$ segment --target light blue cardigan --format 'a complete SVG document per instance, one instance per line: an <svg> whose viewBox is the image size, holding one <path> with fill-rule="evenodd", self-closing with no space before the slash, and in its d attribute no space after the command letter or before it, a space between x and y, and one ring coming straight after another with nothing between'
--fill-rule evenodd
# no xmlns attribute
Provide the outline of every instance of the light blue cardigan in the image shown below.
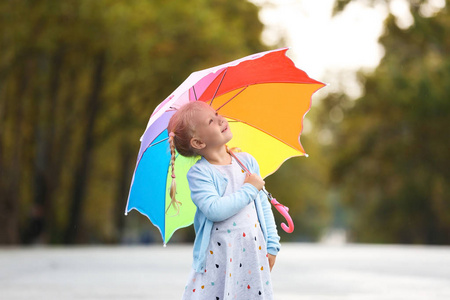
<svg viewBox="0 0 450 300"><path fill-rule="evenodd" d="M256 210L263 234L265 238L267 246L267 252L276 256L280 249L279 237L270 204L264 192L259 192L253 185L246 183L236 192L224 197L223 196L228 182L224 176L212 165L206 159L201 158L195 165L191 167L187 174L192 199L197 208L194 223L194 227L196 235L193 252L193 267L196 272L204 272L207 247L209 243L211 232L214 222L220 222L234 215L253 201L255 201ZM240 161L253 173L260 174L258 165L256 161L250 154L244 153L235 153Z"/></svg>

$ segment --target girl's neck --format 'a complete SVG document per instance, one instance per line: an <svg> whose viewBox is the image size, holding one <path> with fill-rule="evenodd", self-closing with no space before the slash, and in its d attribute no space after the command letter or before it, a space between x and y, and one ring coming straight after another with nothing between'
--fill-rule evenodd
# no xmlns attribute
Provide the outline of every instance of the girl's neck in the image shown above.
<svg viewBox="0 0 450 300"><path fill-rule="evenodd" d="M224 146L214 151L213 150L207 151L203 151L202 156L210 163L214 165L224 165L231 164L231 157L227 150L226 146L224 144Z"/></svg>

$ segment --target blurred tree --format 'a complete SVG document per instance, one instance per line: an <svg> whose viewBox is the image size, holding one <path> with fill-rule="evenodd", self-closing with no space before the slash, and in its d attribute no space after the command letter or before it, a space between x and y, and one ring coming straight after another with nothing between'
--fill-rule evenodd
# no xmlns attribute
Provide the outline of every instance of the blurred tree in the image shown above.
<svg viewBox="0 0 450 300"><path fill-rule="evenodd" d="M279 233L283 241L289 240L313 242L318 241L324 234L331 220L331 215L329 197L329 191L327 188L327 180L329 173L327 157L323 151L321 146L316 139L317 133L313 131L309 133L302 134L301 140L307 152L312 154L308 158L304 157L300 157L292 158L285 162L276 173L270 176L265 179L267 189L281 203L289 207L289 212L294 221L295 229L293 233L287 234L279 227ZM273 210L278 225L285 221L283 217L274 209ZM309 119L314 120L315 118L314 109L307 114Z"/></svg>
<svg viewBox="0 0 450 300"><path fill-rule="evenodd" d="M263 26L258 19L258 8L246 1L215 1L103 0L28 1L18 0L0 2L0 146L0 243L37 242L66 243L96 241L118 242L123 226L123 213L141 134L154 107L160 102L193 71L266 49L259 40Z"/></svg>
<svg viewBox="0 0 450 300"><path fill-rule="evenodd" d="M332 181L339 186L342 200L350 209L352 218L349 223L350 236L352 240L361 242L446 244L450 244L450 138L446 130L450 125L450 50L450 9L448 0L446 7L433 16L424 16L421 5L425 5L427 1L414 1L411 6L411 13L414 19L413 26L400 30L392 14L386 19L384 35L379 39L386 53L380 64L372 74L360 77L366 92L360 99L352 100L341 94L330 95L323 102L321 117L322 127L334 132L334 143L327 149L335 155L332 170ZM332 123L332 114L337 111L344 115L343 123Z"/></svg>

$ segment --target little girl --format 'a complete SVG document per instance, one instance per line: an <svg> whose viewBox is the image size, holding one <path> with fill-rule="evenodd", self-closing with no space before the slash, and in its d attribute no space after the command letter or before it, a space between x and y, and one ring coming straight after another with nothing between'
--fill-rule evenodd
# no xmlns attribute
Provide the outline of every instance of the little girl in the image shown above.
<svg viewBox="0 0 450 300"><path fill-rule="evenodd" d="M190 169L187 175L192 200L197 207L194 223L196 235L193 252L193 267L182 299L273 299L273 295L270 274L280 247L277 231L271 207L265 194L261 191L265 183L259 175L259 166L251 155L244 153L235 153L236 157L252 174L247 174L230 154L226 145L232 137L228 122L206 103L198 101L183 105L172 117L168 125L169 139L172 156L172 183L171 188L172 204L176 206L180 204L175 197L175 149L182 155L188 157L200 155L201 159Z"/></svg>

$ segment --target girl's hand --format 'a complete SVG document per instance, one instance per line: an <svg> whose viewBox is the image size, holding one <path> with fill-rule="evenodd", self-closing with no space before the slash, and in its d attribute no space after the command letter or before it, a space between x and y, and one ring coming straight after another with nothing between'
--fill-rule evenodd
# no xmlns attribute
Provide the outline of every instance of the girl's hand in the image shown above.
<svg viewBox="0 0 450 300"><path fill-rule="evenodd" d="M268 253L268 257L270 270L271 272L274 265L276 260L276 256L269 254Z"/></svg>
<svg viewBox="0 0 450 300"><path fill-rule="evenodd" d="M251 184L260 191L264 187L265 183L262 178L258 175L254 173L250 175L247 172L246 174L246 179L245 177L244 183L249 183Z"/></svg>

